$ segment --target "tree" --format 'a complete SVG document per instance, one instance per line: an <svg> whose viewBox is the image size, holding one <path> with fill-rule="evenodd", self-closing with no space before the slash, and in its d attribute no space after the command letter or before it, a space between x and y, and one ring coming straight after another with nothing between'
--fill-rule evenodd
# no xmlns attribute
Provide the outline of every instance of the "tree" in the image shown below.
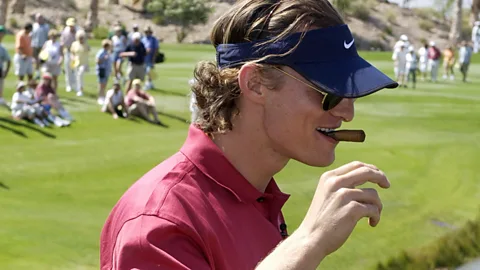
<svg viewBox="0 0 480 270"><path fill-rule="evenodd" d="M12 13L17 14L24 14L25 12L26 3L25 0L17 0L13 3L12 8Z"/></svg>
<svg viewBox="0 0 480 270"><path fill-rule="evenodd" d="M474 22L479 20L480 6L480 0L473 0L472 4L470 20L471 25L473 25Z"/></svg>
<svg viewBox="0 0 480 270"><path fill-rule="evenodd" d="M9 1L7 0L0 0L0 25L5 25L7 21L8 11Z"/></svg>
<svg viewBox="0 0 480 270"><path fill-rule="evenodd" d="M88 32L94 31L92 30L97 27L98 23L98 15L99 1L97 0L90 0L90 7L89 11L87 15L87 19L85 25L85 30Z"/></svg>
<svg viewBox="0 0 480 270"><path fill-rule="evenodd" d="M449 38L450 44L454 45L458 43L461 36L462 28L462 7L463 1L461 0L455 0L454 6L453 17Z"/></svg>
<svg viewBox="0 0 480 270"><path fill-rule="evenodd" d="M177 42L181 43L192 29L194 25L206 23L210 14L213 10L208 5L209 0L152 0L148 6L148 11L153 12L156 17L165 22L171 23L176 25Z"/></svg>

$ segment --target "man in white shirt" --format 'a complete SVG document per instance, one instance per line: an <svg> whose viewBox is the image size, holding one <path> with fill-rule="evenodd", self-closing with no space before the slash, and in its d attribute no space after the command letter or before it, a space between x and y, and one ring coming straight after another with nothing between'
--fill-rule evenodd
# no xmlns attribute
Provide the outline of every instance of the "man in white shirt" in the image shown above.
<svg viewBox="0 0 480 270"><path fill-rule="evenodd" d="M12 96L11 109L12 117L17 120L27 119L32 121L36 124L43 128L45 125L36 115L36 111L34 107L33 108L33 103L29 95L25 92L26 82L21 81L17 84L16 91Z"/></svg>
<svg viewBox="0 0 480 270"><path fill-rule="evenodd" d="M419 69L421 76L421 80L424 81L425 81L427 77L428 63L428 47L429 47L428 43L425 43L418 51Z"/></svg>
<svg viewBox="0 0 480 270"><path fill-rule="evenodd" d="M472 47L465 41L461 42L461 47L459 51L459 60L460 70L463 76L463 82L464 82L468 81L466 80L468 73L469 66L470 64L473 51Z"/></svg>
<svg viewBox="0 0 480 270"><path fill-rule="evenodd" d="M472 34L473 50L474 53L478 53L478 52L480 48L480 21L476 21L472 30Z"/></svg>
<svg viewBox="0 0 480 270"><path fill-rule="evenodd" d="M39 54L43 46L48 39L48 34L50 29L49 25L45 21L43 14L37 13L35 17L36 22L33 25L33 29L31 35L31 40L33 51L33 56L36 64L35 67L35 73L37 78L41 77L40 76L40 67Z"/></svg>
<svg viewBox="0 0 480 270"><path fill-rule="evenodd" d="M113 118L118 119L119 117L128 118L127 107L124 101L124 96L122 91L120 87L120 83L118 80L114 80L113 88L107 91L104 104L102 108L102 112L111 113Z"/></svg>
<svg viewBox="0 0 480 270"><path fill-rule="evenodd" d="M406 59L407 49L405 43L401 44L399 44L399 46L394 52L392 58L393 61L394 59L394 68L396 75L396 79L399 84L400 88L402 85L406 87L405 81L406 69Z"/></svg>

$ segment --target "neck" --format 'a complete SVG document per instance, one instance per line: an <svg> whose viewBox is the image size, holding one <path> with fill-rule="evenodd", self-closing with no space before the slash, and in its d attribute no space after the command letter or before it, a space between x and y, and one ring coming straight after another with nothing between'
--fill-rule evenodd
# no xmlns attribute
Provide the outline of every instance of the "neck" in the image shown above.
<svg viewBox="0 0 480 270"><path fill-rule="evenodd" d="M286 166L288 159L280 155L272 149L268 147L268 143L266 139L261 140L262 136L257 136L262 133L258 130L254 131L243 128L241 123L236 123L234 130L230 131L225 134L216 134L213 139L214 143L221 149L226 157L239 172L260 192L264 192L273 176Z"/></svg>

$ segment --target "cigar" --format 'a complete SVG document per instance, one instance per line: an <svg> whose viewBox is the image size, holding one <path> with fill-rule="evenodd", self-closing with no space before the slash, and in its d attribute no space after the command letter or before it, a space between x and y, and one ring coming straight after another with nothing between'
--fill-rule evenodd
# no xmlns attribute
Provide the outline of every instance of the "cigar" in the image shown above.
<svg viewBox="0 0 480 270"><path fill-rule="evenodd" d="M338 141L353 142L364 142L366 138L366 133L362 130L340 130L336 131L333 131L325 133L324 134Z"/></svg>

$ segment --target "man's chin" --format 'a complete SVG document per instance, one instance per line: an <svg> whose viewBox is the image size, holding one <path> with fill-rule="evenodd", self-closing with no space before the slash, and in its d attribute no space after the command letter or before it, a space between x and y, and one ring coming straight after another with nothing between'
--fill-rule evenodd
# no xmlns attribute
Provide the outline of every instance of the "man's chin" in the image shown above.
<svg viewBox="0 0 480 270"><path fill-rule="evenodd" d="M304 164L314 167L327 167L331 165L332 165L335 160L335 153L327 154L323 154L325 155L309 158L302 159L300 160L298 159L296 160Z"/></svg>

